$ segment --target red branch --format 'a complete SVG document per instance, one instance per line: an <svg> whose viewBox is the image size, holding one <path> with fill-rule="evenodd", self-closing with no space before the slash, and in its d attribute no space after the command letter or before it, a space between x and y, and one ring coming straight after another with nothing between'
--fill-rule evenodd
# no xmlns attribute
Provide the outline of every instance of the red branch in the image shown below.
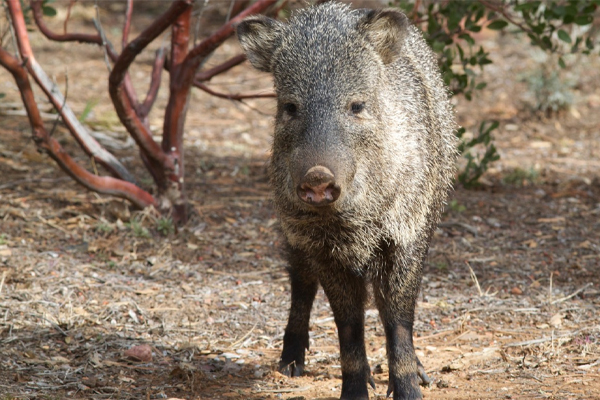
<svg viewBox="0 0 600 400"><path fill-rule="evenodd" d="M65 102L63 96L35 59L31 47L23 14L19 0L7 0L8 7L11 17L17 41L18 49L22 60L28 71L56 109L61 116L65 124L74 137L87 154L91 156L108 170L115 176L133 183L134 178L127 170L112 154L107 151L90 135L88 131L81 123L70 108Z"/></svg>
<svg viewBox="0 0 600 400"><path fill-rule="evenodd" d="M250 94L230 94L218 92L211 89L207 86L201 82L195 81L194 86L200 89L213 96L226 99L240 101L245 99L256 98L272 98L276 97L275 93Z"/></svg>
<svg viewBox="0 0 600 400"><path fill-rule="evenodd" d="M234 17L236 16L246 8L250 2L249 0L244 0L240 1L235 1L232 5L229 17Z"/></svg>
<svg viewBox="0 0 600 400"><path fill-rule="evenodd" d="M148 115L156 99L158 91L160 87L161 79L161 74L165 64L166 56L165 52L163 47L156 52L156 57L154 62L152 71L151 76L151 82L145 99L143 103L138 107L138 111L140 116L145 119Z"/></svg>
<svg viewBox="0 0 600 400"><path fill-rule="evenodd" d="M236 66L242 63L247 59L245 54L240 54L230 59L225 62L210 69L203 71L197 73L194 80L196 82L204 82L209 80L213 77L219 74L223 73Z"/></svg>
<svg viewBox="0 0 600 400"><path fill-rule="evenodd" d="M272 98L276 96L274 93L252 94L231 94L218 92L206 86L203 82L208 81L213 77L219 74L223 73L247 60L245 54L241 54L236 56L235 56L223 63L205 71L202 71L196 74L193 84L196 87L213 96L226 99L240 101L244 99L257 98Z"/></svg>
<svg viewBox="0 0 600 400"><path fill-rule="evenodd" d="M122 34L122 46L124 49L127 45L129 33L131 25L131 21L133 12L133 0L127 0L126 12L125 21Z"/></svg>
<svg viewBox="0 0 600 400"><path fill-rule="evenodd" d="M188 53L192 8L181 14L177 20L173 23L171 37L170 94L165 114L162 147L163 151L171 156L175 163L175 169L167 175L167 184L163 189L174 209L174 219L186 219L184 189L183 127L185 122L190 86L182 82L181 78L183 64Z"/></svg>
<svg viewBox="0 0 600 400"><path fill-rule="evenodd" d="M48 39L60 42L64 42L75 41L85 43L94 44L105 47L108 55L112 61L116 61L119 56L112 45L105 44L100 34L84 34L76 33L70 34L66 33L66 27L73 1L69 5L69 12L64 26L65 34L58 34L50 30L44 22L43 17L42 0L32 0L31 5L35 22L39 29ZM129 75L128 73L124 79L126 94L132 104L138 104L138 99ZM123 40L125 40L131 21L131 8L129 4L132 0L128 0L128 12L124 29Z"/></svg>
<svg viewBox="0 0 600 400"><path fill-rule="evenodd" d="M63 24L63 31L66 35L67 31L67 26L70 19L72 8L75 3L78 0L70 0L67 10L67 12L64 23Z"/></svg>
<svg viewBox="0 0 600 400"><path fill-rule="evenodd" d="M210 54L228 38L234 34L234 26L246 17L250 15L261 13L279 0L259 0L232 19L228 23L224 25L217 31L193 48L188 54L185 61L185 74L181 77L186 85L192 85L195 73L203 59Z"/></svg>
<svg viewBox="0 0 600 400"><path fill-rule="evenodd" d="M76 41L82 43L96 44L102 47L103 43L101 36L96 34L70 33L58 34L50 30L43 20L42 0L31 0L31 7L34 19L39 29L48 39L60 42L65 42ZM106 46L110 57L113 61L117 58L117 54L115 54L111 46ZM65 29L66 31L66 24Z"/></svg>
<svg viewBox="0 0 600 400"><path fill-rule="evenodd" d="M13 75L21 94L33 132L34 141L38 147L46 152L50 157L54 159L61 168L74 179L87 188L93 191L126 199L135 205L141 208L157 204L152 195L133 184L119 179L94 175L82 167L70 156L65 152L56 139L50 136L45 128L35 100L26 70L22 67L20 62L0 47L0 64L4 67ZM16 18L14 12L11 17Z"/></svg>
<svg viewBox="0 0 600 400"><path fill-rule="evenodd" d="M131 64L139 53L174 22L180 14L191 8L191 0L178 0L173 2L171 6L162 16L157 19L136 38L125 47L117 60L109 77L109 92L119 118L150 161L156 162L160 165L172 170L174 166L172 160L165 154L154 140L148 128L136 113L134 105L125 93L123 81Z"/></svg>

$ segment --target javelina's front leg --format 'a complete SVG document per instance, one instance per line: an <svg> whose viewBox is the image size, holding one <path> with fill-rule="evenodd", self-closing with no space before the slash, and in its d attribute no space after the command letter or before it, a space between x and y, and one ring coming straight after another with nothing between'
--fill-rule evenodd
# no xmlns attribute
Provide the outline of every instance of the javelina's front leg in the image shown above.
<svg viewBox="0 0 600 400"><path fill-rule="evenodd" d="M317 276L306 263L306 256L291 250L289 256L290 265L289 270L291 285L291 306L288 323L285 331L284 338L283 349L279 365L279 369L282 374L294 377L302 375L304 369L305 353L309 346L309 319L312 306L318 287L318 283Z"/></svg>
<svg viewBox="0 0 600 400"><path fill-rule="evenodd" d="M386 344L388 356L389 376L388 396L393 392L393 400L410 400L423 398L418 384L421 379L425 382L430 381L417 357L414 350L412 337L415 305L421 278L420 264L412 269L400 260L387 260L384 270L373 282L373 289L375 298L386 335Z"/></svg>
<svg viewBox="0 0 600 400"><path fill-rule="evenodd" d="M320 280L332 308L339 335L341 367L342 371L342 387L341 400L368 400L367 382L374 386L366 356L364 337L364 306L366 299L366 284L364 279L342 271L325 270L320 276Z"/></svg>

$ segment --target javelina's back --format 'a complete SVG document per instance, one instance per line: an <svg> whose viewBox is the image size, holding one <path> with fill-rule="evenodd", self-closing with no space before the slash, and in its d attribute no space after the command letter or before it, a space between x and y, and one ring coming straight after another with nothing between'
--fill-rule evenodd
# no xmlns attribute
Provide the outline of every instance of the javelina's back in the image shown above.
<svg viewBox="0 0 600 400"><path fill-rule="evenodd" d="M308 318L318 283L323 286L333 309L340 337L343 382L341 398L356 399L368 398L365 384L371 380L363 342L364 305L366 298L366 283L373 283L375 297L386 332L390 367L390 387L395 399L421 397L416 378L427 379L412 347L412 326L423 261L453 178L456 156L456 139L453 112L434 57L418 30L397 10L353 10L339 3L328 3L299 12L286 24L263 17L251 17L238 26L239 39L251 63L259 69L273 73L278 100L270 173L282 229L289 245L292 304L280 366L284 373L299 375L303 370L304 350L308 345Z"/></svg>

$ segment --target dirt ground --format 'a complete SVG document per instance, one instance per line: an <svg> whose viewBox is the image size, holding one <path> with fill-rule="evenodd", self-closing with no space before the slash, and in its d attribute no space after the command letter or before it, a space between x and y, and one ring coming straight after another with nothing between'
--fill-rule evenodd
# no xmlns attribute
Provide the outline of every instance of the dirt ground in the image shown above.
<svg viewBox="0 0 600 400"><path fill-rule="evenodd" d="M290 379L275 372L290 302L290 293L265 172L274 100L250 100L241 105L194 91L186 126L186 169L191 221L173 233L171 223L149 211L132 211L124 202L90 193L70 181L50 159L36 153L13 80L0 69L0 91L7 95L0 102L0 399L339 399L341 383L336 327L327 301L321 290L313 309L306 377ZM422 390L426 399L600 399L600 63L597 57L570 59L562 81L573 96L569 109L551 116L533 111L532 76L548 63L520 37L494 36L481 39L495 61L484 72L489 86L470 103L457 98L458 121L473 133L484 119L499 119L501 128L494 134L501 158L484 177L481 188L469 191L457 186L433 240L426 266L415 324L415 347L434 384ZM61 86L69 76L69 102L78 115L91 108L86 120L92 129L112 137L107 145L147 186L150 182L108 99L105 64L100 50L90 46L53 44L31 33L38 61ZM388 386L384 334L374 305L366 313L366 345L376 384L371 398L383 398ZM211 81L212 87L230 91L270 90L270 79L244 65ZM147 83L151 52L142 54L133 76L141 91ZM159 135L167 86L165 81L150 123ZM239 51L233 40L212 57L213 64ZM75 153L73 141L59 124L54 136ZM79 151L77 160L89 167L89 161ZM50 113L50 108L40 95L41 108ZM116 141L126 148L113 151ZM55 117L48 113L48 127Z"/></svg>

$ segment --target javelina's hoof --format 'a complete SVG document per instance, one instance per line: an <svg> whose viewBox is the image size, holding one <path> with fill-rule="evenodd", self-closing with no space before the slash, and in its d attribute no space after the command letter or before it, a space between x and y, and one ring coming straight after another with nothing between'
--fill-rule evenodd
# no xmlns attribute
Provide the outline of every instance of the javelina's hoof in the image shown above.
<svg viewBox="0 0 600 400"><path fill-rule="evenodd" d="M417 400L422 399L422 395L417 383L418 379L417 374L409 374L413 376L394 377L390 377L387 394L386 397L389 397L393 392L393 400ZM424 376L429 379L427 375ZM418 375L420 376L420 372Z"/></svg>
<svg viewBox="0 0 600 400"><path fill-rule="evenodd" d="M293 361L289 363L282 361L279 364L279 365L278 369L280 373L289 377L298 377L302 375L304 370L304 365L299 364L294 361Z"/></svg>
<svg viewBox="0 0 600 400"><path fill-rule="evenodd" d="M432 382L432 379L427 375L423 366L419 361L418 366L418 375L420 379L421 380L420 385L424 387L429 387Z"/></svg>
<svg viewBox="0 0 600 400"><path fill-rule="evenodd" d="M342 384L342 391L340 400L367 400L369 399L367 387L367 383L374 388L374 381L372 376L368 371L366 374L362 373L358 374L349 374L344 377Z"/></svg>
<svg viewBox="0 0 600 400"><path fill-rule="evenodd" d="M341 191L340 187L336 184L334 175L329 169L323 166L316 166L309 169L298 186L297 190L297 194L301 200L311 205L318 207L328 205L334 202L339 198Z"/></svg>

